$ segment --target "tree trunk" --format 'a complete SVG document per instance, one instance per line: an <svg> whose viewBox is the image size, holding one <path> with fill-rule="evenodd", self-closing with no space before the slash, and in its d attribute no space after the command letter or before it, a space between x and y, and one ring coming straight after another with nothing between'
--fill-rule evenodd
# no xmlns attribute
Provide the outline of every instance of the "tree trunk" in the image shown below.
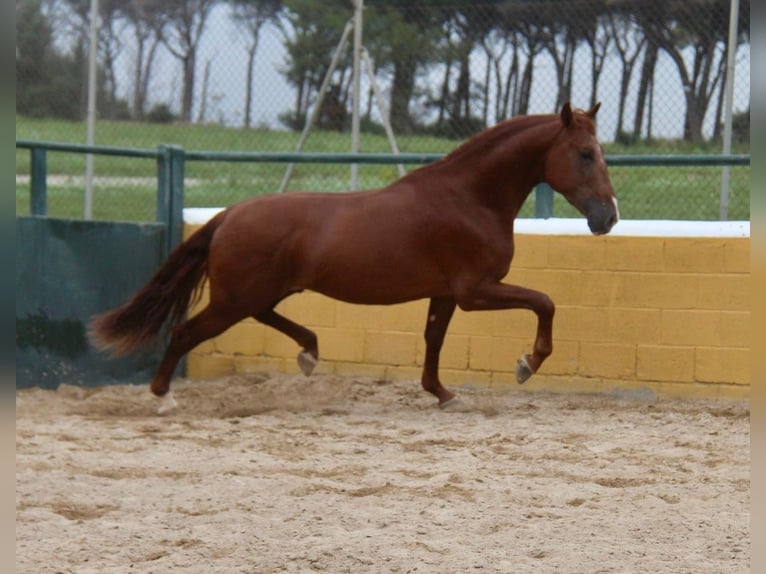
<svg viewBox="0 0 766 574"><path fill-rule="evenodd" d="M705 107L700 102L698 97L693 90L685 90L685 97L687 108L686 118L684 124L684 140L694 143L699 143L703 141L702 134L703 115Z"/></svg>
<svg viewBox="0 0 766 574"><path fill-rule="evenodd" d="M452 67L452 59L450 55L446 63L445 72L442 84L440 97L438 103L438 112L437 125L442 125L445 119L447 103L449 98L449 83Z"/></svg>
<svg viewBox="0 0 766 574"><path fill-rule="evenodd" d="M148 100L149 88L152 75L152 71L157 49L160 43L159 37L155 37L146 59L146 62L140 84L139 110L142 118L146 112L146 108Z"/></svg>
<svg viewBox="0 0 766 574"><path fill-rule="evenodd" d="M136 50L136 60L133 83L133 108L132 113L134 119L139 120L143 119L144 111L144 105L142 89L142 78L144 54L145 49L146 35L141 33L139 27L135 26Z"/></svg>
<svg viewBox="0 0 766 574"><path fill-rule="evenodd" d="M487 56L487 60L483 91L483 113L482 115L483 125L487 126L489 118L488 117L490 104L489 103L489 98L491 74L492 66L494 59L492 55L489 51L485 50Z"/></svg>
<svg viewBox="0 0 766 574"><path fill-rule="evenodd" d="M197 123L203 123L206 121L208 93L210 72L211 60L208 60L205 64L203 75L203 79L201 95Z"/></svg>
<svg viewBox="0 0 766 574"><path fill-rule="evenodd" d="M409 103L413 93L414 87L416 63L413 58L409 57L408 58L398 59L394 62L394 76L391 91L391 96L390 111L392 128L396 133L408 134L412 133L414 126L409 110Z"/></svg>
<svg viewBox="0 0 766 574"><path fill-rule="evenodd" d="M637 97L637 101L633 132L637 139L641 138L645 110L649 88L653 77L658 55L658 45L650 39L646 46L644 54L644 59Z"/></svg>
<svg viewBox="0 0 766 574"><path fill-rule="evenodd" d="M466 118L469 111L470 99L470 52L464 46L460 46L460 51L459 72L453 105L452 118Z"/></svg>
<svg viewBox="0 0 766 574"><path fill-rule="evenodd" d="M530 58L526 62L519 91L519 97L516 111L514 115L525 115L529 113L529 105L534 65L534 55L530 54Z"/></svg>
<svg viewBox="0 0 766 574"><path fill-rule="evenodd" d="M618 142L621 135L624 131L624 115L628 89L632 72L633 64L623 60L623 66L621 76L618 98L618 115L614 138Z"/></svg>
<svg viewBox="0 0 766 574"><path fill-rule="evenodd" d="M722 56L721 65L724 69L720 82L718 98L715 115L715 121L713 137L716 141L722 139L724 124L724 118L723 114L725 102L726 82L726 76L727 46Z"/></svg>
<svg viewBox="0 0 766 574"><path fill-rule="evenodd" d="M519 85L519 71L518 48L514 37L513 46L513 51L506 78L505 84L503 90L501 106L498 110L496 118L501 119L509 117L509 112L513 115L509 107L510 103L517 101ZM497 63L497 78L498 84L501 84L499 61Z"/></svg>
<svg viewBox="0 0 766 574"><path fill-rule="evenodd" d="M181 117L182 121L187 123L191 122L194 90L196 61L196 50L193 49L186 53L182 60L183 64L182 108Z"/></svg>
<svg viewBox="0 0 766 574"><path fill-rule="evenodd" d="M257 37L252 44L248 48L246 83L246 87L244 113L244 126L248 128L252 127L252 119L251 115L252 107L252 102L253 82L255 58L257 47Z"/></svg>

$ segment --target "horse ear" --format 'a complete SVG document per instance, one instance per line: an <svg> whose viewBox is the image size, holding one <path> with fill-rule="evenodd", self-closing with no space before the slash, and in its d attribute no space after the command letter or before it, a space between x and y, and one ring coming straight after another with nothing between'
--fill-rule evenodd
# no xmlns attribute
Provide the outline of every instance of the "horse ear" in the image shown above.
<svg viewBox="0 0 766 574"><path fill-rule="evenodd" d="M566 128L570 127L572 120L573 115L571 106L570 102L567 102L563 105L560 116L563 124Z"/></svg>
<svg viewBox="0 0 766 574"><path fill-rule="evenodd" d="M587 112L586 111L586 115L592 119L595 119L595 117L597 113L601 106L601 102L597 102L593 107L592 109Z"/></svg>

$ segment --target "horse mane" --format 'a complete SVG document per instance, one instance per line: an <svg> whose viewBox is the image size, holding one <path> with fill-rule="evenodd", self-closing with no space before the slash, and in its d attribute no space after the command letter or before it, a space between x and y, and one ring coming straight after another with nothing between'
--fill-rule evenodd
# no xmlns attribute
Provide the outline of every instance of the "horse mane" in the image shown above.
<svg viewBox="0 0 766 574"><path fill-rule="evenodd" d="M561 125L561 115L556 113L536 114L517 116L502 121L491 127L479 132L437 161L423 166L407 174L405 178L423 174L432 170L441 168L455 162L468 162L474 157L481 157L494 150L499 146L512 143L518 135L532 129L541 128L552 124ZM572 108L572 122L575 127L583 127L589 130L595 131L595 124L585 111L579 108Z"/></svg>
<svg viewBox="0 0 766 574"><path fill-rule="evenodd" d="M519 134L528 130L560 121L560 116L556 114L534 114L532 115L518 116L504 120L491 127L476 134L439 160L413 171L409 175L419 174L423 172L433 170L454 162L466 161L475 155L480 157L515 138ZM577 118L584 117L582 113L576 113Z"/></svg>
<svg viewBox="0 0 766 574"><path fill-rule="evenodd" d="M493 126L476 134L447 155L444 159L457 159L469 153L482 153L488 149L494 148L501 142L505 142L528 129L560 119L557 114L537 114L533 115L519 116L504 120Z"/></svg>

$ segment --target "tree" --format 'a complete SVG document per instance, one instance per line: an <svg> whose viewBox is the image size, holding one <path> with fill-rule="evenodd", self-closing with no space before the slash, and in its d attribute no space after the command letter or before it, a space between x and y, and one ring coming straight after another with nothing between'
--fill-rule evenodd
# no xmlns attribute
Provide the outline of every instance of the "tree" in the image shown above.
<svg viewBox="0 0 766 574"><path fill-rule="evenodd" d="M150 84L154 62L163 34L163 29L168 21L162 7L165 3L161 0L128 0L121 8L123 16L128 20L133 30L135 53L135 62L132 85L132 113L134 118L139 120L145 117Z"/></svg>
<svg viewBox="0 0 766 574"><path fill-rule="evenodd" d="M495 87L495 93L494 98L495 102L494 113L496 121L507 117L508 107L512 83L517 84L516 80L518 76L518 59L516 37L515 32L511 32L501 28L497 27L482 39L482 46L487 57L487 74L485 78L486 88L485 96L487 103L485 107L483 120L486 125L489 121L488 112L489 87L490 79L494 75ZM502 60L508 51L509 47L513 50L507 75L503 74L501 67Z"/></svg>
<svg viewBox="0 0 766 574"><path fill-rule="evenodd" d="M80 86L77 62L72 57L59 54L54 50L52 25L48 17L42 13L42 0L24 0L16 3L16 113L37 117L55 117L73 120L81 118L80 101Z"/></svg>
<svg viewBox="0 0 766 574"><path fill-rule="evenodd" d="M163 4L167 18L167 25L162 30L162 38L163 42L172 55L182 63L182 92L181 121L190 122L192 118L198 49L209 15L218 0L165 0Z"/></svg>
<svg viewBox="0 0 766 574"><path fill-rule="evenodd" d="M484 7L481 11L477 10L473 2L461 2L455 7L457 31L459 39L457 45L458 77L452 103L451 118L452 130L460 137L466 137L485 127L486 123L474 117L471 112L473 97L470 58L473 51L491 31L495 23L491 6ZM488 87L488 83L486 79L484 89ZM485 110L489 107L485 100ZM488 97L486 90L483 96Z"/></svg>
<svg viewBox="0 0 766 574"><path fill-rule="evenodd" d="M127 104L118 97L118 85L116 67L117 60L124 47L121 31L118 26L121 13L119 0L99 0L100 24L98 31L98 43L100 66L100 77L98 83L100 89L99 106L102 117L114 117L123 118L127 113Z"/></svg>
<svg viewBox="0 0 766 574"><path fill-rule="evenodd" d="M593 5L593 10L586 15L580 23L579 32L591 50L591 93L589 109L593 108L598 100L598 84L613 38L611 30L606 24L602 16L605 10L604 2L601 0Z"/></svg>
<svg viewBox="0 0 766 574"><path fill-rule="evenodd" d="M417 96L416 85L418 74L424 71L435 54L444 15L443 11L432 6L423 6L409 0L369 0L366 5L376 18L385 18L386 28L383 35L387 48L383 61L379 63L379 68L392 74L389 109L391 124L394 131L398 133L412 133L417 128L418 120L413 114L411 106Z"/></svg>
<svg viewBox="0 0 766 574"><path fill-rule="evenodd" d="M686 107L683 137L688 141L701 143L703 122L716 87L723 79L725 68L725 48L728 30L728 0L678 0L671 2L655 0L652 4L652 14L646 6L639 11L643 28L648 38L669 56L676 65L684 94ZM691 52L691 63L685 56Z"/></svg>
<svg viewBox="0 0 766 574"><path fill-rule="evenodd" d="M574 55L579 40L576 29L573 24L577 20L573 20L577 6L573 7L570 2L543 2L538 9L540 13L543 47L548 53L553 61L557 80L557 93L553 111L560 109L563 104L571 100L573 73Z"/></svg>
<svg viewBox="0 0 766 574"><path fill-rule="evenodd" d="M276 21L283 7L283 0L228 0L232 7L232 18L238 27L245 32L247 39L247 73L244 108L244 127L252 127L253 78L256 54L263 25L270 21Z"/></svg>
<svg viewBox="0 0 766 574"><path fill-rule="evenodd" d="M545 30L543 20L540 16L537 2L508 3L499 6L499 11L503 27L514 35L514 53L508 75L515 74L517 78L507 115L511 116L528 114L529 109L534 72L537 57L543 50ZM519 70L519 55L525 55L523 69Z"/></svg>
<svg viewBox="0 0 766 574"><path fill-rule="evenodd" d="M615 140L619 140L625 131L624 125L625 107L629 86L637 59L646 43L646 38L635 25L629 13L613 10L608 13L608 23L617 53L619 54L622 66L618 96L618 116L615 131Z"/></svg>
<svg viewBox="0 0 766 574"><path fill-rule="evenodd" d="M287 65L283 72L287 82L296 87L296 100L293 112L282 119L292 129L302 129L306 114L312 102L316 100L317 93L329 69L333 54L337 48L345 26L352 14L351 4L343 0L324 1L320 0L287 0L280 27L284 37L284 43L288 54ZM350 59L350 49L342 54L332 80L337 102L344 106L348 98Z"/></svg>

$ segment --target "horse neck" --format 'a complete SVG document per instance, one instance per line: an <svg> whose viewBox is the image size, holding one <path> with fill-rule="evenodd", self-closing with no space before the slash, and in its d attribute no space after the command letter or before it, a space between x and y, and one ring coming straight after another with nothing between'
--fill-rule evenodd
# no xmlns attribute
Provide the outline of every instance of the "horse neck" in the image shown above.
<svg viewBox="0 0 766 574"><path fill-rule="evenodd" d="M453 184L449 187L460 193L473 194L481 203L508 214L511 218L515 217L534 186L542 181L545 155L560 129L559 115L535 115L521 117L509 120L479 134L433 165L433 170L443 172Z"/></svg>

